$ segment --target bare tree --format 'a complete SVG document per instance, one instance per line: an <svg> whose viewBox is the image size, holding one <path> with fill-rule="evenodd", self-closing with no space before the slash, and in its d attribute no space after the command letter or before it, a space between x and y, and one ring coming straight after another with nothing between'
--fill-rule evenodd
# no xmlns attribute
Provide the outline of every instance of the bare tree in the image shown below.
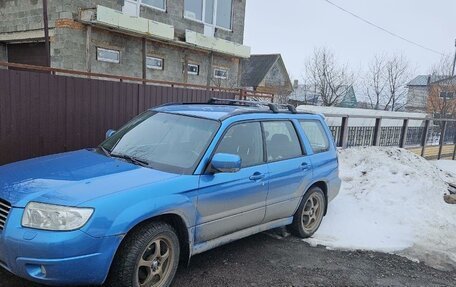
<svg viewBox="0 0 456 287"><path fill-rule="evenodd" d="M438 63L431 68L431 77L437 81L430 83L428 100L427 104L428 112L432 114L436 117L440 117L442 118L449 117L453 118L456 117L456 79L452 77L453 63L453 59L451 55L447 55L442 57Z"/></svg>
<svg viewBox="0 0 456 287"><path fill-rule="evenodd" d="M336 62L333 52L326 48L321 48L319 49L315 49L313 55L306 63L305 70L306 70L305 81L314 87L321 101L322 105L327 106L333 106L339 104L346 92L348 87L353 85L353 75L348 70L346 66L340 65Z"/></svg>
<svg viewBox="0 0 456 287"><path fill-rule="evenodd" d="M386 60L384 55L380 56L376 55L368 67L368 70L364 79L364 87L366 91L366 95L369 101L370 108L377 110L381 109L382 105L384 105L386 94L387 83L386 68Z"/></svg>
<svg viewBox="0 0 456 287"><path fill-rule="evenodd" d="M411 73L409 61L402 55L394 55L389 57L385 64L386 82L386 93L387 91L386 101L384 109L386 110L397 111L402 109L407 103L407 83L409 82Z"/></svg>

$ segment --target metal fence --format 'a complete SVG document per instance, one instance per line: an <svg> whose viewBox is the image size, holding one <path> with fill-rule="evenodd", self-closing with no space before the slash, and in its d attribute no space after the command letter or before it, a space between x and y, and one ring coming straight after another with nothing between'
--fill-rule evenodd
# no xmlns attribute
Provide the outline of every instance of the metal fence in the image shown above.
<svg viewBox="0 0 456 287"><path fill-rule="evenodd" d="M353 115L324 114L329 118L340 118L341 125L331 125L330 129L335 139L338 146L343 148L357 146L396 146L408 149L416 153L429 159L437 159L446 158L455 160L456 154L456 119L408 118L389 116L376 117ZM349 118L363 119L370 120L374 119L376 123L372 126L349 126ZM382 120L391 119L400 121L402 125L392 126L382 126ZM409 122L413 120L416 121L422 121L422 125L418 127L409 127Z"/></svg>
<svg viewBox="0 0 456 287"><path fill-rule="evenodd" d="M232 99L236 97L257 96L252 92L244 92L240 90L192 85L187 86L181 83L160 82L156 83L152 81L145 83L140 79L111 76L110 80L100 80L93 77L106 77L101 74L76 74L80 77L74 77L74 71L48 68L43 72L39 66L37 71L12 70L0 69L0 165L24 159L55 153L96 146L103 140L106 130L110 128L118 128L127 121L141 112L151 107L170 102L207 102L211 97L226 98ZM58 75L66 72L73 75L73 77ZM11 67L20 68L15 64L7 64ZM29 70L30 66L20 66Z"/></svg>

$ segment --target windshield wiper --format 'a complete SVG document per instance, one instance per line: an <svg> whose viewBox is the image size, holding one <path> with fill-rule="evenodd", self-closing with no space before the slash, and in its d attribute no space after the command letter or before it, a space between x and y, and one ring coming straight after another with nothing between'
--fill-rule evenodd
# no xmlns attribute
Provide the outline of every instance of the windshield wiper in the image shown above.
<svg viewBox="0 0 456 287"><path fill-rule="evenodd" d="M146 161L139 159L135 157L123 154L111 154L112 158L113 157L124 159L130 161L131 163L145 167L149 167L149 163Z"/></svg>
<svg viewBox="0 0 456 287"><path fill-rule="evenodd" d="M111 157L111 152L109 150L102 146L99 146L100 149L104 152L106 156Z"/></svg>

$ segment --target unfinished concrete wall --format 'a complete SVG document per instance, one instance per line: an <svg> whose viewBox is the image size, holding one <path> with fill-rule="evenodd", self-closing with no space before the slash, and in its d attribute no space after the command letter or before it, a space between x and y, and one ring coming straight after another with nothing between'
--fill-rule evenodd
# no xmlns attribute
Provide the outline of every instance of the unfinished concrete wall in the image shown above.
<svg viewBox="0 0 456 287"><path fill-rule="evenodd" d="M0 43L0 62L7 62L8 60L7 53L7 49L5 44Z"/></svg>
<svg viewBox="0 0 456 287"><path fill-rule="evenodd" d="M4 0L0 2L0 10L2 11L2 15L0 18L0 33L16 32L34 30L43 29L43 23L42 18L43 14L42 5L42 0ZM57 15L54 11L54 7L50 3L49 12L49 17L50 27L53 27L52 23L56 20Z"/></svg>
<svg viewBox="0 0 456 287"><path fill-rule="evenodd" d="M86 35L87 27L70 19L68 20L61 19L56 22L55 34L53 38L51 38L51 67L60 68L83 71L86 71Z"/></svg>
<svg viewBox="0 0 456 287"><path fill-rule="evenodd" d="M120 11L125 0L48 0L49 25L52 31L51 44L51 66L66 69L114 74L124 76L142 77L142 42L140 38L97 28L93 28L88 40L87 36L88 27L76 21L80 9L91 8L101 5ZM151 40L147 40L147 55L164 59L164 70L147 69L146 76L150 79L227 87L236 87L240 84L238 80L239 68L239 59L234 57L175 46ZM39 31L43 29L41 0L6 0L0 2L0 8L4 15L0 19L0 36L10 32ZM184 18L184 0L167 0L167 11L163 12L149 7L141 7L141 16L175 26L176 32L176 37L184 39L185 30L189 29L200 33L204 33L204 24ZM232 31L216 29L216 37L239 43L243 43L245 8L246 0L233 0L233 27ZM96 47L111 49L120 51L120 64L97 61L96 55ZM214 67L228 69L228 79L214 79ZM200 69L199 75L187 75L185 63L191 63L199 65ZM7 60L6 53L6 46L0 42L0 60Z"/></svg>

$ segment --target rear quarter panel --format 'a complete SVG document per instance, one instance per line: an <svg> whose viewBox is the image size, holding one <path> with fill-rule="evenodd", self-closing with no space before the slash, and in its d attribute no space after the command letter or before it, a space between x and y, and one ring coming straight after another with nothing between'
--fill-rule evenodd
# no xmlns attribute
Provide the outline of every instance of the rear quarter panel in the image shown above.
<svg viewBox="0 0 456 287"><path fill-rule="evenodd" d="M314 154L309 141L302 128L299 128L305 148L312 163L313 179L311 184L320 181L324 181L328 189L327 192L328 202L334 199L337 195L339 191L341 183L339 176L339 171L338 154L334 139L330 130L323 117L319 115L306 115L302 116L298 116L298 120L318 120L322 125L326 135L329 140L330 147L328 151L320 153Z"/></svg>

